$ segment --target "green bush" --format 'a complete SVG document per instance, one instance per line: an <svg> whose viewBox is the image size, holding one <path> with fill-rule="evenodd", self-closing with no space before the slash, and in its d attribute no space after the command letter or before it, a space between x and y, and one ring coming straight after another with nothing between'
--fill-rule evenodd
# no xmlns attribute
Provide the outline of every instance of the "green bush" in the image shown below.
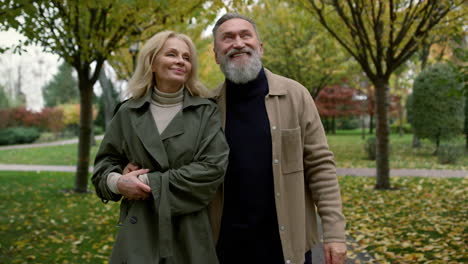
<svg viewBox="0 0 468 264"><path fill-rule="evenodd" d="M369 160L376 160L376 139L375 137L371 137L367 139L365 145L365 150L367 154Z"/></svg>
<svg viewBox="0 0 468 264"><path fill-rule="evenodd" d="M441 143L437 151L437 155L438 161L441 164L456 164L457 161L460 156L463 155L463 148L453 143Z"/></svg>
<svg viewBox="0 0 468 264"><path fill-rule="evenodd" d="M395 133L395 134L399 133L400 126L397 122L390 125L390 127L391 133ZM406 134L411 134L412 132L412 128L410 124L404 123L402 127L403 129L403 133Z"/></svg>
<svg viewBox="0 0 468 264"><path fill-rule="evenodd" d="M422 139L427 138L436 143L457 137L463 131L464 113L464 98L459 96L452 96L451 91L459 89L464 85L456 78L456 74L450 66L446 64L435 64L427 68L418 75L413 84L413 94L409 101L409 114L408 118L414 130L415 135Z"/></svg>
<svg viewBox="0 0 468 264"><path fill-rule="evenodd" d="M42 132L40 136L35 142L38 143L50 142L58 140L58 135L54 133L50 132Z"/></svg>
<svg viewBox="0 0 468 264"><path fill-rule="evenodd" d="M93 127L94 131L94 135L103 135L104 133L104 129L100 126L94 125Z"/></svg>
<svg viewBox="0 0 468 264"><path fill-rule="evenodd" d="M357 118L349 117L347 118L341 118L337 120L337 128L343 130L352 130L360 127L360 120Z"/></svg>
<svg viewBox="0 0 468 264"><path fill-rule="evenodd" d="M8 128L0 130L0 145L11 145L16 144L31 143L33 142L40 137L40 133L38 129L37 128L29 127L11 127L13 128Z"/></svg>
<svg viewBox="0 0 468 264"><path fill-rule="evenodd" d="M66 126L66 127L62 132L60 136L63 138L71 138L79 136L79 125L77 124L70 124Z"/></svg>

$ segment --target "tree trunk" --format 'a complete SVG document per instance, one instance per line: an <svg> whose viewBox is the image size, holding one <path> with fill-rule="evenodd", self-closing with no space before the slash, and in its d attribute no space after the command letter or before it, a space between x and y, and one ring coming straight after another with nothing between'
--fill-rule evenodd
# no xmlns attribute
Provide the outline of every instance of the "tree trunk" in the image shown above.
<svg viewBox="0 0 468 264"><path fill-rule="evenodd" d="M388 116L389 102L389 89L388 80L380 80L374 83L375 87L376 96L375 100L376 104L376 113L377 121L376 128L377 144L376 163L377 171L376 184L375 189L390 189L389 166L389 120Z"/></svg>
<svg viewBox="0 0 468 264"><path fill-rule="evenodd" d="M332 118L332 134L335 135L336 135L336 119L334 115Z"/></svg>
<svg viewBox="0 0 468 264"><path fill-rule="evenodd" d="M468 152L468 88L467 90L465 86L466 91L465 96L465 114L464 127L464 131L466 139L466 149Z"/></svg>
<svg viewBox="0 0 468 264"><path fill-rule="evenodd" d="M78 159L76 176L75 187L75 192L79 193L83 193L87 192L87 186L89 170L90 160L89 162L91 144L92 118L92 109L93 87L93 83L90 82L88 78L88 72L79 74L80 102L80 123L79 132L78 155Z"/></svg>
<svg viewBox="0 0 468 264"><path fill-rule="evenodd" d="M468 132L466 135L465 133L466 141L466 150L468 150Z"/></svg>
<svg viewBox="0 0 468 264"><path fill-rule="evenodd" d="M361 123L362 135L362 139L365 139L365 116L363 113L361 116Z"/></svg>
<svg viewBox="0 0 468 264"><path fill-rule="evenodd" d="M113 116L113 112L115 108L116 104L116 102L114 94L114 88L112 82L107 77L104 69L101 69L99 76L99 82L102 88L104 103L104 115L105 125L104 129L106 129L110 122ZM105 67L103 64L103 68Z"/></svg>
<svg viewBox="0 0 468 264"><path fill-rule="evenodd" d="M427 43L423 43L422 47L421 48L420 56L421 64L421 71L424 70L427 64L428 58L430 53L430 49L432 45L430 42L428 44L426 40L425 42Z"/></svg>
<svg viewBox="0 0 468 264"><path fill-rule="evenodd" d="M421 143L419 138L416 134L413 134L413 138L412 145L413 148L417 148L421 147ZM412 132L414 133L414 131Z"/></svg>
<svg viewBox="0 0 468 264"><path fill-rule="evenodd" d="M401 101L401 96L398 103L399 120L399 136L402 137L404 133L403 128L403 107Z"/></svg>

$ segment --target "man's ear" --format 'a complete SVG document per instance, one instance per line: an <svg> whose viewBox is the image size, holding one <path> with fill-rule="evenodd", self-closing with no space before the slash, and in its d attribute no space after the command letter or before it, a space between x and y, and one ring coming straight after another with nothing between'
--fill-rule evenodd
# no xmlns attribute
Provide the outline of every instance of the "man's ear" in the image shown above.
<svg viewBox="0 0 468 264"><path fill-rule="evenodd" d="M215 60L217 64L220 64L218 59L218 55L215 48L213 48L213 51L215 56Z"/></svg>

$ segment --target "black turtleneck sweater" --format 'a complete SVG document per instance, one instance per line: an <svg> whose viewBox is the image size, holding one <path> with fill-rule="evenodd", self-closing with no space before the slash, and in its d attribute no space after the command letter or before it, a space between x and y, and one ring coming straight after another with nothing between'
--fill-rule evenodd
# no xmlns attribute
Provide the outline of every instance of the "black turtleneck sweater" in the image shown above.
<svg viewBox="0 0 468 264"><path fill-rule="evenodd" d="M256 79L246 84L236 84L226 80L226 121L225 134L230 147L229 163L225 177L224 194L224 206L220 237L217 248L219 260L221 264L238 263L284 263L278 229L274 197L272 158L272 146L270 126L265 105L265 97L268 93L268 84L263 68Z"/></svg>

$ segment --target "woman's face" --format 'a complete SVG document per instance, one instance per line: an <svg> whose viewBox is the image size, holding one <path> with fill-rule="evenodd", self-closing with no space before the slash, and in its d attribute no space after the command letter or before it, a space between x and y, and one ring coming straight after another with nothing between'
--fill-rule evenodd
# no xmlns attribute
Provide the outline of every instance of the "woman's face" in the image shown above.
<svg viewBox="0 0 468 264"><path fill-rule="evenodd" d="M178 91L190 76L192 67L190 50L188 46L184 41L177 38L169 38L165 43L157 55L152 64L152 70L155 74L157 88L164 92L174 92Z"/></svg>

